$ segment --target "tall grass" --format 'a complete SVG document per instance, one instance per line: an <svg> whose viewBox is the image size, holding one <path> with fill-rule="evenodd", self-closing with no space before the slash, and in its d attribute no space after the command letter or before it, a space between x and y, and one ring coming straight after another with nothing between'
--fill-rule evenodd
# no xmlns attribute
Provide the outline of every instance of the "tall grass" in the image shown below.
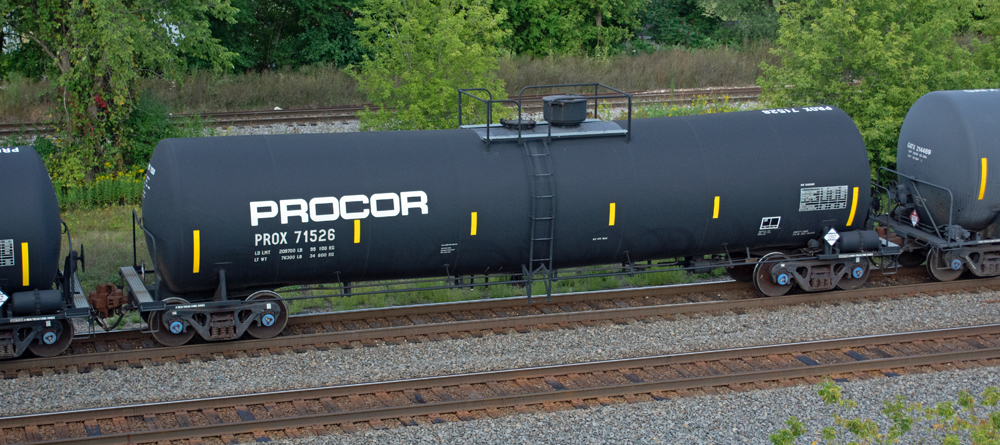
<svg viewBox="0 0 1000 445"><path fill-rule="evenodd" d="M37 81L25 78L17 73L11 73L8 79L0 85L0 123L21 123L46 121L56 105L56 96L48 80Z"/></svg>
<svg viewBox="0 0 1000 445"><path fill-rule="evenodd" d="M569 56L540 58L514 57L501 59L499 73L506 83L509 95L516 95L523 86L531 85L600 82L624 90L637 90L752 85L760 74L758 66L763 60L774 61L766 45L749 45L738 51L724 47L709 49L690 50L678 48L645 53L597 58ZM305 67L298 70L284 69L259 73L221 75L205 71L193 73L180 82L172 82L157 78L147 78L140 83L139 89L166 105L168 113L178 114L273 109L314 108L365 103L366 99L354 80L345 72L332 67ZM0 122L28 122L45 120L50 112L58 107L56 96L46 81L30 81L14 75L0 89Z"/></svg>
<svg viewBox="0 0 1000 445"><path fill-rule="evenodd" d="M356 81L345 72L332 67L305 67L299 70L285 69L260 73L218 75L210 72L200 71L188 76L180 84L159 79L145 79L139 88L150 93L167 106L172 113L193 113L255 110L269 110L278 107L285 109L296 108L312 108L365 103L364 95L358 89Z"/></svg>

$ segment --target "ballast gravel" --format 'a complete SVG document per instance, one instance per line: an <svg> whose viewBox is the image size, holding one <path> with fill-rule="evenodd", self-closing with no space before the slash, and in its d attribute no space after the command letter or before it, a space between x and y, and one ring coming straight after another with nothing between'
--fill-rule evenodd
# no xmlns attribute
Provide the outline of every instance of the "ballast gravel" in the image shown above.
<svg viewBox="0 0 1000 445"><path fill-rule="evenodd" d="M857 402L857 408L842 409L822 404L815 386L804 386L631 404L604 406L589 409L527 414L500 418L392 428L380 431L368 430L357 433L274 441L275 444L314 444L335 443L347 445L396 443L417 444L715 444L766 444L770 434L787 427L784 423L792 415L804 423L806 432L796 443L809 445L820 438L819 432L825 427L832 426L834 413L849 418L871 419L877 421L882 432L886 432L890 424L885 416L881 415L882 402L901 394L909 402L918 402L926 406L944 402L955 402L958 390L968 390L978 397L986 387L1000 385L996 368L980 369L842 383L844 397ZM932 422L918 422L900 443L939 443L944 434L942 429L935 430ZM841 444L853 438L840 430ZM984 418L990 411L981 410L976 414Z"/></svg>
<svg viewBox="0 0 1000 445"><path fill-rule="evenodd" d="M304 352L188 363L113 370L96 369L84 375L71 370L59 376L48 371L41 378L22 375L16 379L0 381L0 416L301 388L663 354L994 323L1000 319L1000 303L988 302L1000 298L995 290L975 293L956 293L838 304L802 305L771 310L750 310L745 313L702 314L649 323L635 322L625 325L606 323L574 329L498 335L486 332L484 336L442 341ZM525 435L521 443L546 443L558 440L561 430L571 443L574 431L594 428L597 442L612 440L610 434L621 434L614 441L647 442L659 421L663 443L685 442L726 443L733 441L766 442L766 433L780 426L790 413L807 419L825 419L827 411L815 404L814 387L804 387L669 401L546 414L521 415L506 419L396 429L351 437L352 442L369 439L375 443L398 433L401 441L442 440L446 436L474 442L495 436L490 428L503 428L510 440ZM907 376L848 385L868 385L855 394L871 396L872 407L891 394L916 394L925 397L953 397L959 389L981 391L983 385L995 385L995 369L989 368L961 372ZM631 418L635 427L619 427L615 417ZM532 437L529 433L553 435Z"/></svg>

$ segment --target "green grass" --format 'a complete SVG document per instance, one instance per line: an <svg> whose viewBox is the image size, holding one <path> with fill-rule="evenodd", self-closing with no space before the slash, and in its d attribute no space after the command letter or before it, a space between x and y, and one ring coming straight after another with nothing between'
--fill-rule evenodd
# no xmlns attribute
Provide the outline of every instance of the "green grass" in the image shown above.
<svg viewBox="0 0 1000 445"><path fill-rule="evenodd" d="M97 284L121 282L118 273L119 267L131 265L133 256L132 233L132 207L124 206L114 206L97 209L70 209L62 211L62 219L70 228L75 249L79 252L81 243L85 248L85 257L86 271L79 271L81 283L86 293L94 289ZM144 237L140 233L137 237L137 247L138 261L146 264L149 269L152 263L148 254ZM67 243L64 235L62 243L62 258L68 253Z"/></svg>

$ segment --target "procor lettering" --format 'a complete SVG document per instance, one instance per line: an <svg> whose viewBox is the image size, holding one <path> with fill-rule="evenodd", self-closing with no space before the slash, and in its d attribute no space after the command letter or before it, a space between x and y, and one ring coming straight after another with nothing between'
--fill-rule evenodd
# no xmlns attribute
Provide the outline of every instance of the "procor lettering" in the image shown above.
<svg viewBox="0 0 1000 445"><path fill-rule="evenodd" d="M349 195L338 198L331 196L311 198L308 202L304 199L288 199L276 201L250 201L251 226L257 227L261 220L278 217L281 224L287 224L296 217L303 223L332 221L342 218L346 220L363 219L372 216L377 218L409 215L411 210L418 209L423 214L428 214L428 197L424 191L408 191L399 193L382 193L374 194L369 197L365 195Z"/></svg>

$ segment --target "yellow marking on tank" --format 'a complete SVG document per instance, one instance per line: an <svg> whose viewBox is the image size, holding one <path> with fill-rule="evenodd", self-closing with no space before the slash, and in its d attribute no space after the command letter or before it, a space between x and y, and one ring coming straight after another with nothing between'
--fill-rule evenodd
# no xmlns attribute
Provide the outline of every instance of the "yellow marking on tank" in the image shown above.
<svg viewBox="0 0 1000 445"><path fill-rule="evenodd" d="M357 244L358 243L360 243L361 237L361 224L359 219L355 219L354 222L354 235L353 242Z"/></svg>
<svg viewBox="0 0 1000 445"><path fill-rule="evenodd" d="M193 273L198 274L200 271L200 230L193 230Z"/></svg>
<svg viewBox="0 0 1000 445"><path fill-rule="evenodd" d="M23 242L25 243L21 243L22 257L22 286L29 286L30 280L30 276L29 253L28 242Z"/></svg>
<svg viewBox="0 0 1000 445"><path fill-rule="evenodd" d="M982 158L980 191L979 192L978 200L983 200L986 187L987 175L987 158Z"/></svg>
<svg viewBox="0 0 1000 445"><path fill-rule="evenodd" d="M609 218L609 226L613 226L615 225L616 213L616 203L611 202L613 203L610 203Z"/></svg>
<svg viewBox="0 0 1000 445"><path fill-rule="evenodd" d="M720 196L715 196L714 200L713 219L717 219L719 215L720 203Z"/></svg>
<svg viewBox="0 0 1000 445"><path fill-rule="evenodd" d="M852 204L850 213L849 218L847 222L847 226L851 226L853 222L856 213L857 203L858 197L859 187L853 187L853 193Z"/></svg>
<svg viewBox="0 0 1000 445"><path fill-rule="evenodd" d="M477 235L477 212L471 212L471 228L470 235L473 236Z"/></svg>

